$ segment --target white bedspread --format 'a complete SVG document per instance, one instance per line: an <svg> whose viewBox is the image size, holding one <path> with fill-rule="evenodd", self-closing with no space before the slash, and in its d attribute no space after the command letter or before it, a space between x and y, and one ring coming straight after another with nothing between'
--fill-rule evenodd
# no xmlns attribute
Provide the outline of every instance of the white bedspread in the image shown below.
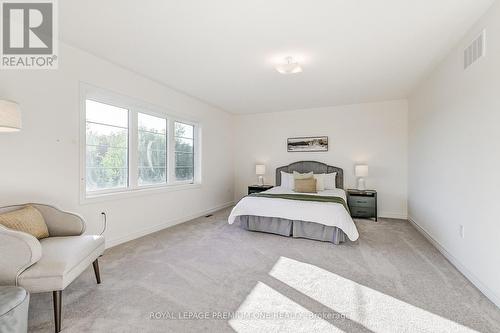
<svg viewBox="0 0 500 333"><path fill-rule="evenodd" d="M237 216L243 216L247 215L256 216L274 217L318 223L329 226L334 226L339 228L353 241L357 240L359 236L357 229L350 215L342 205L337 203L291 200L278 198L256 197L248 196L239 201L232 211L228 219L229 224L232 224ZM346 200L346 194L344 190L340 189L322 191L311 195L326 196L338 196ZM264 192L266 193L281 194L294 194L294 191L278 186Z"/></svg>

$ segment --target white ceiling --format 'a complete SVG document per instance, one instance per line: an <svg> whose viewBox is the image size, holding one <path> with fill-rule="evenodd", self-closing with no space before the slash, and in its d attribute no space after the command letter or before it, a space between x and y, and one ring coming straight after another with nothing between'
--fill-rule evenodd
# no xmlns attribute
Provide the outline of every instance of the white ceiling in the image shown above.
<svg viewBox="0 0 500 333"><path fill-rule="evenodd" d="M237 113L255 113L405 98L411 90L444 56L495 0L288 0L140 0L59 0L60 34L63 41L142 74L227 111ZM302 60L304 73L292 75L280 75L273 68L273 61L289 54Z"/></svg>

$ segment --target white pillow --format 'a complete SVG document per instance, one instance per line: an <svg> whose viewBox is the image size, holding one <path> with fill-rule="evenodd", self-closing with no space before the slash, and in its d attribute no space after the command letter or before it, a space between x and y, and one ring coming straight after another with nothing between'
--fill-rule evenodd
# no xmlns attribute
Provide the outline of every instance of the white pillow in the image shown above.
<svg viewBox="0 0 500 333"><path fill-rule="evenodd" d="M294 189L294 179L293 174L281 171L281 186L287 189Z"/></svg>
<svg viewBox="0 0 500 333"><path fill-rule="evenodd" d="M319 191L324 191L325 189L325 174L314 174L313 176L316 180L316 189L319 193Z"/></svg>
<svg viewBox="0 0 500 333"><path fill-rule="evenodd" d="M300 173L296 171L293 171L293 178L296 179L306 179L313 178L313 173L312 171L307 173Z"/></svg>
<svg viewBox="0 0 500 333"><path fill-rule="evenodd" d="M336 177L337 173L335 172L336 173L331 173L325 174L324 179L324 189L327 190L336 189Z"/></svg>

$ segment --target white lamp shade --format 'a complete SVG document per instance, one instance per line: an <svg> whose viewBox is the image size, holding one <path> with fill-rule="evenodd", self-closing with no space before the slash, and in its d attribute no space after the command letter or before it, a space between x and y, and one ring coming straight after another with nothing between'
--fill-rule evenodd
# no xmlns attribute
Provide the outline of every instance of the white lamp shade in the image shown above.
<svg viewBox="0 0 500 333"><path fill-rule="evenodd" d="M19 131L21 128L21 112L18 104L17 103L5 100L0 100L0 132L10 132Z"/></svg>
<svg viewBox="0 0 500 333"><path fill-rule="evenodd" d="M358 177L367 177L368 175L368 165L356 165L355 168L355 176Z"/></svg>
<svg viewBox="0 0 500 333"><path fill-rule="evenodd" d="M256 169L256 175L265 175L266 168L265 165L256 165L255 171Z"/></svg>

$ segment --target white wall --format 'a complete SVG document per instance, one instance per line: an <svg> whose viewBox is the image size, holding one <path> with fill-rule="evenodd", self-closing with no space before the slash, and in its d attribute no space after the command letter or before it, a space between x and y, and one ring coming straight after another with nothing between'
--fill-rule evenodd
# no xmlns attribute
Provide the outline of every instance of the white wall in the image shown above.
<svg viewBox="0 0 500 333"><path fill-rule="evenodd" d="M240 115L235 118L235 199L237 200L247 193L247 185L256 184L255 164L262 163L266 165L266 182L274 184L276 167L302 160L314 160L344 168L345 188L352 188L356 186L356 180L354 176L354 163L365 163L369 164L369 176L367 180L367 187L377 189L379 194L379 216L398 218L406 218L407 214L407 101L400 100L385 102L260 114ZM329 152L309 153L287 152L286 141L289 137L316 136L325 135L329 137Z"/></svg>
<svg viewBox="0 0 500 333"><path fill-rule="evenodd" d="M23 130L16 134L0 134L0 206L26 202L41 202L53 204L63 209L78 212L87 219L89 232L98 232L101 227L100 211L105 211L108 216L107 246L113 245L157 229L189 219L232 202L233 194L232 116L228 114L122 68L74 48L60 44L60 68L56 70L3 70L0 75L0 98L15 100L21 104L23 119ZM172 192L161 192L129 198L82 205L79 201L79 85L81 81L162 107L187 118L199 121L203 129L202 147L203 183L201 188Z"/></svg>
<svg viewBox="0 0 500 333"><path fill-rule="evenodd" d="M489 297L500 306L500 223L498 215L500 155L500 4L498 0L487 14L483 17L427 80L414 92L409 101L409 217L430 235L454 263ZM486 27L487 53L485 58L465 71L463 69L463 50ZM465 239L460 238L460 225L465 226Z"/></svg>

